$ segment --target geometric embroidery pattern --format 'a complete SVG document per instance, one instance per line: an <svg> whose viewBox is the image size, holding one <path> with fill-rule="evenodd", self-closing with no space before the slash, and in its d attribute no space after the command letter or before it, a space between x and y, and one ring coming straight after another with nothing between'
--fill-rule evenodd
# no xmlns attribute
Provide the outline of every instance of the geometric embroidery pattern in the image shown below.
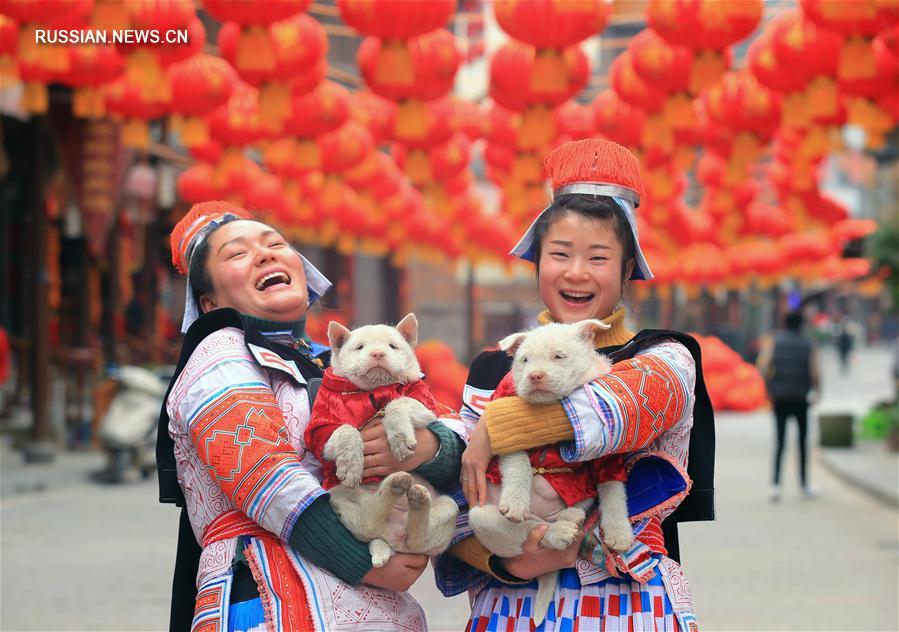
<svg viewBox="0 0 899 632"><path fill-rule="evenodd" d="M289 442L278 404L269 388L232 388L224 396L215 399L192 419L189 426L192 440L202 460L227 496L249 516L254 517L249 508L262 496L283 467L300 463L296 451Z"/></svg>
<svg viewBox="0 0 899 632"><path fill-rule="evenodd" d="M686 404L683 388L676 372L663 359L646 355L615 363L612 372L598 379L618 403L622 418L628 420L622 429L625 433L616 440L615 452L624 452L646 447L663 432L679 421Z"/></svg>

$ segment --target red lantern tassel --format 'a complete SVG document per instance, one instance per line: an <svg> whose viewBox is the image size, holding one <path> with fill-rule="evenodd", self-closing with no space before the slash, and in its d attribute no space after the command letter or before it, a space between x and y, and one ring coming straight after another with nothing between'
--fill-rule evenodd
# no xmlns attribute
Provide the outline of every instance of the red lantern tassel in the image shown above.
<svg viewBox="0 0 899 632"><path fill-rule="evenodd" d="M183 144L188 147L193 147L202 146L208 144L210 140L209 135L208 126L204 119L200 117L195 117L187 117L183 120L180 131L180 136Z"/></svg>
<svg viewBox="0 0 899 632"><path fill-rule="evenodd" d="M430 162L426 153L420 150L411 150L407 157L404 171L413 184L420 187L432 181L433 179Z"/></svg>
<svg viewBox="0 0 899 632"><path fill-rule="evenodd" d="M309 171L321 168L321 160L320 151L317 144L314 140L304 139L300 139L296 145L294 157L296 165L302 169Z"/></svg>
<svg viewBox="0 0 899 632"><path fill-rule="evenodd" d="M388 39L383 40L380 53L375 70L375 80L383 85L404 86L411 86L415 81L415 73L410 53L405 40Z"/></svg>
<svg viewBox="0 0 899 632"><path fill-rule="evenodd" d="M47 88L45 84L34 82L26 82L22 96L22 107L28 112L36 114L45 114L48 110L48 97Z"/></svg>
<svg viewBox="0 0 899 632"><path fill-rule="evenodd" d="M558 49L541 49L536 52L534 62L530 84L532 90L540 92L560 92L567 89L570 81L570 69Z"/></svg>
<svg viewBox="0 0 899 632"><path fill-rule="evenodd" d="M274 48L266 28L260 25L255 25L241 31L238 46L236 65L239 70L250 71L261 71L268 72L274 70L275 66Z"/></svg>
<svg viewBox="0 0 899 632"><path fill-rule="evenodd" d="M415 140L421 140L427 135L428 129L428 113L423 103L414 99L409 99L399 103L395 119L394 132L397 139L401 141L404 139Z"/></svg>
<svg viewBox="0 0 899 632"><path fill-rule="evenodd" d="M76 89L73 94L73 113L76 118L101 118L105 113L105 102L102 92L94 87L86 87Z"/></svg>
<svg viewBox="0 0 899 632"><path fill-rule="evenodd" d="M848 37L842 44L837 75L839 79L849 81L870 79L876 76L876 61L871 39L859 36Z"/></svg>
<svg viewBox="0 0 899 632"><path fill-rule="evenodd" d="M127 119L122 126L122 142L125 146L137 149L142 149L148 147L150 139L149 128L147 121L137 119Z"/></svg>
<svg viewBox="0 0 899 632"><path fill-rule="evenodd" d="M291 95L289 85L282 82L267 82L261 88L259 95L259 109L261 117L266 121L274 123L277 128L280 128L282 123L290 114L290 103Z"/></svg>
<svg viewBox="0 0 899 632"><path fill-rule="evenodd" d="M713 50L701 50L695 55L690 77L690 91L693 95L697 95L720 79L728 71L728 63L721 51Z"/></svg>
<svg viewBox="0 0 899 632"><path fill-rule="evenodd" d="M522 114L521 128L518 135L520 146L527 149L536 148L551 143L555 138L557 130L552 110L545 105L540 104L527 107Z"/></svg>

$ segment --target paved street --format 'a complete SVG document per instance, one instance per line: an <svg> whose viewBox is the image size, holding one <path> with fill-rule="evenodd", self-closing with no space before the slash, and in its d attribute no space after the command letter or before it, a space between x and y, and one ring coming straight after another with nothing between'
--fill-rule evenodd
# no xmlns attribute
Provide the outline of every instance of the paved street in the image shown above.
<svg viewBox="0 0 899 632"><path fill-rule="evenodd" d="M685 570L692 586L699 618L704 630L899 630L897 511L838 479L820 464L818 450L813 451L812 478L822 493L815 501L800 500L796 475L794 434L790 434L784 472L785 498L776 506L767 501L772 423L767 412L745 415L722 414L718 420L718 522L682 526L681 537ZM175 508L156 504L155 482L113 487L88 482L87 473L101 465L97 454L66 454L52 466L22 466L15 453L3 450L1 494L2 552L0 630L161 630L167 623L167 603L177 518ZM825 397L818 409L859 411L890 393L887 352L879 350L859 353L849 378L837 377L833 355L824 353ZM461 630L468 609L465 596L449 601L438 596L429 578L420 580L413 590L425 604L433 631Z"/></svg>

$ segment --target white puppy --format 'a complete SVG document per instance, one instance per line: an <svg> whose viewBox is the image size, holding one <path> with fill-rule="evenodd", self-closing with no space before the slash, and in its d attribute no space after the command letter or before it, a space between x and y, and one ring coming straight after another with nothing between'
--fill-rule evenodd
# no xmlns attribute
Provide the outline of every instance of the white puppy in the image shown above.
<svg viewBox="0 0 899 632"><path fill-rule="evenodd" d="M519 555L530 532L540 524L551 522L541 542L544 547L563 550L572 544L594 500L589 499L571 507L566 506L541 475L534 475L527 452L516 452L498 457L502 479L498 502L470 508L469 521L476 536L492 552L502 557ZM530 403L547 403L564 399L579 387L608 372L611 366L607 358L595 352L593 343L596 331L610 327L600 320L585 320L572 324L547 324L532 331L513 334L500 341L500 348L513 356L512 374L517 394ZM597 485L601 508L600 524L607 544L617 550L627 550L633 543L632 528L628 517L626 493L623 482L611 481ZM534 610L534 622L539 625L545 616L556 586L556 573L550 573L539 578ZM496 498L496 485L488 485L488 500Z"/></svg>
<svg viewBox="0 0 899 632"><path fill-rule="evenodd" d="M440 495L420 476L406 472L396 472L388 476L379 484L360 485L364 465L363 442L359 429L368 419L349 420L335 430L324 446L323 457L335 463L337 477L342 483L331 489L331 503L341 520L357 539L368 542L374 567L383 566L394 551L434 555L444 551L449 544L455 525L457 505L450 497ZM413 383L421 378L421 370L413 349L417 342L418 324L414 314L408 314L395 328L384 325L365 326L352 331L333 321L329 324L328 335L332 349L331 368L334 374L346 378L362 391L370 391L382 386ZM416 445L415 428L425 427L436 419L434 413L422 403L410 397L399 397L386 404L380 413L391 452L399 462L413 455Z"/></svg>

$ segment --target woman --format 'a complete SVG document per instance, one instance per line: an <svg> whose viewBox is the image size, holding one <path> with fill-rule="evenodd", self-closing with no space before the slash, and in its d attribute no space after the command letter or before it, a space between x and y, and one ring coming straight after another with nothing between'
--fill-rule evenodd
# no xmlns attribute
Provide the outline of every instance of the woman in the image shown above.
<svg viewBox="0 0 899 632"><path fill-rule="evenodd" d="M485 502L485 470L492 456L562 442L562 455L568 461L583 461L614 453L629 454L628 502L637 542L624 556L605 551L590 520L585 540L563 551L543 549L538 545L546 526L533 530L522 554L505 560L491 554L472 538L463 539L438 561L438 583L447 595L468 589L473 600L469 630L532 630L531 614L537 575L559 571L556 597L540 630L602 629L609 630L693 630L696 626L688 584L665 544L676 550L676 531L670 528L665 539L661 523L685 497L691 483L684 473L688 465L694 488L680 509L681 519L712 519L711 486L714 435L711 408L702 380L698 346L691 337L675 332L645 331L635 335L625 328L622 298L628 281L653 278L639 246L634 209L641 189L638 161L627 149L605 140L589 139L563 145L547 157L547 170L553 182L554 201L535 221L511 254L536 263L540 297L547 309L537 318L542 323L600 318L612 327L597 334L594 346L613 357L613 370L559 404L532 405L514 396L486 403L512 361L499 351L484 351L473 363L463 397L463 417L474 426L463 460L461 483L469 504Z"/></svg>
<svg viewBox="0 0 899 632"><path fill-rule="evenodd" d="M426 567L427 556L396 554L382 568L372 568L368 546L355 540L337 519L319 482L322 467L306 450L302 439L310 411L307 381L320 376L328 350L309 343L304 334L306 308L331 284L274 229L251 219L245 211L227 202L197 204L172 232L173 261L188 277L182 355L163 408L158 445L161 500L183 505L173 596L171 629L286 630L424 630L424 613L406 591ZM379 432L369 431L365 448L368 473L415 469L439 488L457 479L461 439L439 421L418 432L418 447L406 463L384 462Z"/></svg>

